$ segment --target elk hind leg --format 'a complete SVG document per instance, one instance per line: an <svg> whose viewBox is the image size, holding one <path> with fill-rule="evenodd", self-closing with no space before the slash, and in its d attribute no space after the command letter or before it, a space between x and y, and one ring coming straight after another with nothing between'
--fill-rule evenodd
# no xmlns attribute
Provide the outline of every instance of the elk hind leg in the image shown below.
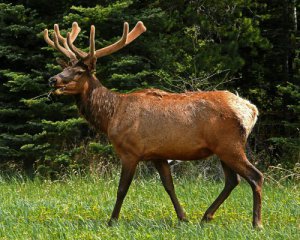
<svg viewBox="0 0 300 240"><path fill-rule="evenodd" d="M262 191L263 177L262 173L249 162L245 154L244 150L240 149L240 151L232 153L227 152L226 157L222 156L222 160L234 171L244 178L248 182L252 189L253 195L253 226L256 228L262 228L261 208L262 202Z"/></svg>
<svg viewBox="0 0 300 240"><path fill-rule="evenodd" d="M233 189L239 184L240 180L240 178L238 174L228 167L225 163L221 161L221 164L223 168L225 179L225 185L223 190L212 204L206 211L201 221L203 222L207 222L213 219L213 217L215 213L220 206L228 197Z"/></svg>

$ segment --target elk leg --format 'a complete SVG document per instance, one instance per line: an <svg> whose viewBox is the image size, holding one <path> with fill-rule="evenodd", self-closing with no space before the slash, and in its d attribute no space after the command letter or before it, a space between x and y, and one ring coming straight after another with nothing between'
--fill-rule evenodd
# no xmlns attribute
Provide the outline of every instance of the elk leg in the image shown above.
<svg viewBox="0 0 300 240"><path fill-rule="evenodd" d="M174 187L173 180L171 174L170 167L167 161L168 160L156 160L158 161L153 161L154 164L156 169L158 170L162 183L172 202L177 215L178 219L182 221L187 221L186 216L177 198Z"/></svg>
<svg viewBox="0 0 300 240"><path fill-rule="evenodd" d="M252 189L253 195L253 226L256 228L262 228L261 210L262 200L262 191L263 177L262 173L251 164L248 160L243 150L239 153L228 155L222 156L222 158L227 165L241 176L246 179L247 183L248 182Z"/></svg>
<svg viewBox="0 0 300 240"><path fill-rule="evenodd" d="M232 170L223 162L221 160L221 164L223 168L225 179L225 185L223 190L212 204L206 211L201 221L205 221L207 222L213 219L214 214L216 211L220 206L228 197L233 189L239 184L240 180L240 178L238 174L237 174Z"/></svg>
<svg viewBox="0 0 300 240"><path fill-rule="evenodd" d="M122 164L121 176L120 179L117 194L117 198L111 217L108 223L109 226L111 226L113 222L113 221L118 219L122 204L126 195L133 178L136 169L137 163L137 162L127 162Z"/></svg>

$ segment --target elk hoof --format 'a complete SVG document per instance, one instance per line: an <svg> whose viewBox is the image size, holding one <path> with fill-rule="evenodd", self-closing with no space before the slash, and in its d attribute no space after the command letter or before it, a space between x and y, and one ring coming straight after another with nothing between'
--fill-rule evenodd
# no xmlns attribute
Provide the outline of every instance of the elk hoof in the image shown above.
<svg viewBox="0 0 300 240"><path fill-rule="evenodd" d="M185 217L183 218L179 218L179 221L182 222L189 222L189 220Z"/></svg>
<svg viewBox="0 0 300 240"><path fill-rule="evenodd" d="M108 226L110 227L114 226L117 222L117 219L110 219L108 222Z"/></svg>
<svg viewBox="0 0 300 240"><path fill-rule="evenodd" d="M202 223L209 222L213 220L213 216L208 214L206 216L205 214L201 220Z"/></svg>
<svg viewBox="0 0 300 240"><path fill-rule="evenodd" d="M264 229L262 224L260 223L255 223L257 224L253 224L253 228L256 230L263 230Z"/></svg>

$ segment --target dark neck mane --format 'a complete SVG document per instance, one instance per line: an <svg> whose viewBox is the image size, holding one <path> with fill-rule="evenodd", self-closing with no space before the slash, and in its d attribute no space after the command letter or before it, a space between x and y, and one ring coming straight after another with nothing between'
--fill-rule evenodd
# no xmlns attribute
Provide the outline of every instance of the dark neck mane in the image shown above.
<svg viewBox="0 0 300 240"><path fill-rule="evenodd" d="M107 133L109 123L115 111L116 106L118 101L118 94L112 92L100 84L99 80L94 76L87 76L88 78L87 82L87 86L85 90L82 94L76 96L76 101L78 108L80 112L91 125L97 130Z"/></svg>

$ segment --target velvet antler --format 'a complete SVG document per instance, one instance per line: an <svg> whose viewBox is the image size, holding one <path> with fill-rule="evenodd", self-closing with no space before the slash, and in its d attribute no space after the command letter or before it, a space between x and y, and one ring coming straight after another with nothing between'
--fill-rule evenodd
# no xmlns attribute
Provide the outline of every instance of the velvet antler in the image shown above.
<svg viewBox="0 0 300 240"><path fill-rule="evenodd" d="M94 25L91 26L90 35L90 42L89 53L87 53L78 48L73 44L81 29L80 29L76 21L72 25L72 31L67 33L67 37L65 39L60 33L58 24L54 24L54 41L50 40L48 33L48 29L44 29L44 39L49 45L63 53L66 56L72 60L77 60L77 57L84 60L87 64L90 60L93 66L97 58L99 58L113 53L119 50L133 41L144 32L147 30L143 23L140 20L133 29L128 33L129 29L129 26L127 22L124 23L123 34L120 40L106 47L96 50L95 47L95 29ZM61 42L63 46L59 43Z"/></svg>

